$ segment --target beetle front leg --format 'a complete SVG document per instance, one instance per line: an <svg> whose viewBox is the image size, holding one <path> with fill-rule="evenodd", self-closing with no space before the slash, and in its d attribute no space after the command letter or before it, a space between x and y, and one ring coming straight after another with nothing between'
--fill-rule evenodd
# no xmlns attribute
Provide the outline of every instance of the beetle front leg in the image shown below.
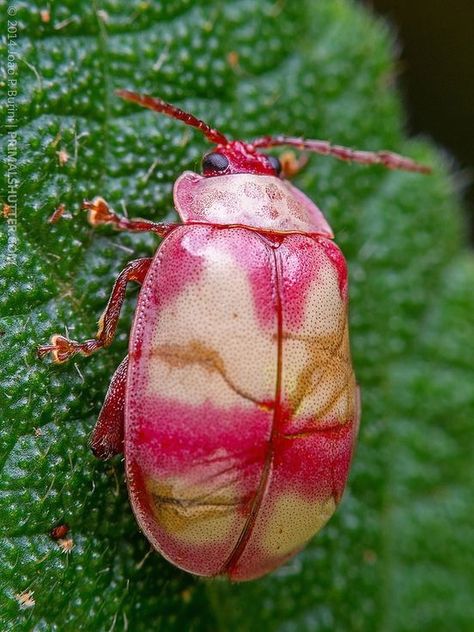
<svg viewBox="0 0 474 632"><path fill-rule="evenodd" d="M83 209L88 211L88 221L94 227L102 225L113 225L116 229L124 231L141 232L153 232L161 237L165 237L178 224L155 222L143 219L129 219L118 214L111 208L104 198L97 196L91 200L83 200Z"/></svg>
<svg viewBox="0 0 474 632"><path fill-rule="evenodd" d="M132 281L142 284L153 258L142 258L130 262L124 269L117 278L107 305L99 320L98 330L95 338L80 342L69 339L61 335L56 334L52 336L50 344L39 346L38 351L39 358L51 353L54 362L59 363L65 362L78 353L87 357L102 348L110 345L115 335L122 305L124 301L127 284Z"/></svg>
<svg viewBox="0 0 474 632"><path fill-rule="evenodd" d="M94 455L101 460L106 460L115 455L123 452L124 430L124 421L126 386L128 367L128 354L116 370L110 384L100 413L97 421L92 433L89 444Z"/></svg>
<svg viewBox="0 0 474 632"><path fill-rule="evenodd" d="M294 152L290 151L286 151L279 155L279 159L281 166L281 176L286 179L290 179L296 176L307 164L309 159L307 155L296 156Z"/></svg>

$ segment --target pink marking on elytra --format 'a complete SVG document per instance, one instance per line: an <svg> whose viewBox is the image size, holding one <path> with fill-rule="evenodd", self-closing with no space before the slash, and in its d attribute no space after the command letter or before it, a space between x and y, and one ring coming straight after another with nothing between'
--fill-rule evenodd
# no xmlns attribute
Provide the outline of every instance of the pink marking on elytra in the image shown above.
<svg viewBox="0 0 474 632"><path fill-rule="evenodd" d="M130 479L129 483L138 519L151 542L181 564L187 570L201 574L217 574L235 546L245 524L252 499L258 486L263 465L267 453L271 421L271 412L256 407L247 409L241 407L225 410L208 403L195 407L167 400L148 397L136 403L141 413L134 419L135 432L132 427L126 455ZM166 486L168 481L173 481L175 499L178 504L183 493L188 495L198 490L203 506L217 498L227 498L236 504L229 509L229 523L219 539L210 545L205 541L206 525L203 517L203 536L194 543L183 540L178 529L175 534L157 520L150 520L150 515L154 515L153 500L146 488L147 480L158 486ZM199 523L195 532L199 534Z"/></svg>
<svg viewBox="0 0 474 632"><path fill-rule="evenodd" d="M285 436L277 433L274 438L274 453L271 471L251 533L239 556L227 570L231 579L256 578L268 572L296 553L304 543L281 555L277 554L279 533L273 534L273 545L275 552L270 554L268 548L270 543L267 528L281 498L294 498L297 503L302 502L303 506L322 505L333 502L330 514L334 510L342 495L347 478L353 451L353 423L347 423L320 431L316 429L305 436ZM298 521L298 516L287 515L287 521Z"/></svg>
<svg viewBox="0 0 474 632"><path fill-rule="evenodd" d="M199 464L216 472L222 467L231 470L232 466L250 468L262 465L269 440L272 412L264 408L239 406L228 409L214 406L210 401L199 406L195 406L145 395L142 401L137 402L139 413L134 421L134 436L130 456L140 453L140 463L149 465L145 468L149 474L160 475L170 475L181 474L189 469L194 471ZM160 457L164 452L168 456L165 462ZM156 423L157 414L161 422Z"/></svg>
<svg viewBox="0 0 474 632"><path fill-rule="evenodd" d="M172 301L189 286L198 282L204 272L203 262L200 256L201 251L206 247L206 235L201 235L197 232L190 233L184 226L176 229L167 239L160 250L157 257L157 264L153 268L153 273L168 281L164 284L160 284L160 288L149 297L154 309L161 309Z"/></svg>
<svg viewBox="0 0 474 632"><path fill-rule="evenodd" d="M165 528L155 516L154 500L146 488L149 482L138 461L131 458L127 467L128 484L133 503L132 507L138 521L150 542L165 558L187 571L200 575L210 576L218 574L221 566L222 560L226 558L233 547L244 520L237 512L229 524L229 532L223 534L221 541L206 542L205 534L194 543L180 540L179 533L174 534Z"/></svg>
<svg viewBox="0 0 474 632"><path fill-rule="evenodd" d="M313 239L303 235L292 235L283 242L278 251L282 261L283 276L282 281L282 291L284 307L284 326L285 332L298 332L306 316L308 291L312 283L318 276L320 269L327 264L327 259L321 253L317 243Z"/></svg>
<svg viewBox="0 0 474 632"><path fill-rule="evenodd" d="M142 506L140 514L147 515L150 502L142 482L140 489L139 480L185 480L187 485L201 489L205 496L233 485L241 504L237 505L234 526L221 544L208 547L204 541L194 547L184 543L157 524L143 525L149 538L154 538L169 555L177 556L188 570L203 569L209 566L208 554L212 552L213 565L209 572L217 573L239 539L251 506L269 450L273 452L272 470L256 516L257 522L253 528L244 551L254 551L252 565L258 561L258 541L262 527L258 524L282 494L293 493L318 503L332 497L339 502L346 481L353 448L353 423L326 425L320 428L310 424L305 433L296 435L275 433L271 446L269 442L270 413L257 410L220 410L207 405L194 409L163 400L154 400L143 412L139 422L140 430L132 442L134 448L126 455L133 472L132 489ZM149 423L150 411L160 411L160 425ZM270 563L263 555L262 564Z"/></svg>
<svg viewBox="0 0 474 632"><path fill-rule="evenodd" d="M346 261L339 247L334 242L327 240L321 239L319 241L320 245L324 250L336 269L338 274L338 279L341 296L345 302L348 298L348 273Z"/></svg>
<svg viewBox="0 0 474 632"><path fill-rule="evenodd" d="M306 318L309 317L307 301L310 295L310 289L313 283L317 283L321 272L335 270L338 280L342 300L347 301L347 272L342 254L337 246L331 241L322 237L316 237L298 234L289 234L282 240L275 240L275 247L282 262L282 284L281 289L284 308L284 332L298 333Z"/></svg>
<svg viewBox="0 0 474 632"><path fill-rule="evenodd" d="M261 237L258 233L238 228L220 233L222 247L229 253L248 278L249 288L252 294L255 313L259 323L263 330L275 331L276 327L274 281L275 275L272 250L273 246L271 241Z"/></svg>
<svg viewBox="0 0 474 632"><path fill-rule="evenodd" d="M353 450L353 422L325 424L321 424L316 420L309 420L307 427L294 434L289 433L279 434L276 438L273 487L281 493L285 489L301 495L310 500L322 500L332 496L338 504L342 496L347 479Z"/></svg>
<svg viewBox="0 0 474 632"><path fill-rule="evenodd" d="M150 313L156 314L172 301L189 286L197 282L202 274L202 267L200 260L189 255L193 248L187 241L181 239L182 233L187 230L185 226L178 226L167 238L158 251L148 272L148 280L141 301L147 305L145 309L138 306L129 345L129 355L137 361L142 357L143 346L149 344L150 338L153 332L148 326ZM164 284L157 281L163 277L168 281ZM127 390L132 386L129 382Z"/></svg>

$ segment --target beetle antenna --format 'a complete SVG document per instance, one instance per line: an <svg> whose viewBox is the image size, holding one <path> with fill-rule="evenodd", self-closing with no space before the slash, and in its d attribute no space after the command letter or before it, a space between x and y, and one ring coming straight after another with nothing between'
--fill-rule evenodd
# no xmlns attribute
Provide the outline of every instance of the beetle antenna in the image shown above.
<svg viewBox="0 0 474 632"><path fill-rule="evenodd" d="M219 131L212 128L205 122L173 105L170 104L157 97L137 93L127 90L117 90L116 94L125 100L133 102L157 112L163 113L168 116L182 121L187 125L197 128L212 142L217 144L226 145L229 143L228 139Z"/></svg>
<svg viewBox="0 0 474 632"><path fill-rule="evenodd" d="M301 150L308 150L319 154L332 156L345 161L351 161L368 165L382 165L390 169L397 169L427 174L431 173L432 169L428 166L422 165L410 159L389 151L382 150L374 152L357 150L339 145L332 145L330 142L321 140L307 140L300 138L279 135L274 137L267 136L254 140L251 144L256 148L261 148L285 145L293 146Z"/></svg>

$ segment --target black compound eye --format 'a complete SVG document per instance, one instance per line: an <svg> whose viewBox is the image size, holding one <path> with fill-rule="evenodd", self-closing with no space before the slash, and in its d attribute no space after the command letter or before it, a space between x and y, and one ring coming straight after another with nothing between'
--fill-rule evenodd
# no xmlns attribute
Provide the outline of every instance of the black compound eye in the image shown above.
<svg viewBox="0 0 474 632"><path fill-rule="evenodd" d="M267 158L271 165L274 169L277 175L281 175L280 174L282 170L282 166L279 159L276 157L272 155L268 155Z"/></svg>
<svg viewBox="0 0 474 632"><path fill-rule="evenodd" d="M203 172L221 172L226 170L229 165L229 161L225 155L216 152L212 152L205 155L202 161L202 166Z"/></svg>

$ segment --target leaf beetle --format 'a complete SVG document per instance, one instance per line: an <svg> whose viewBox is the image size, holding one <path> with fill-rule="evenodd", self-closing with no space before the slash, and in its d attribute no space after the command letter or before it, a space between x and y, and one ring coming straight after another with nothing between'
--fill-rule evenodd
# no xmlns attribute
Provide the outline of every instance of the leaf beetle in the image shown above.
<svg viewBox="0 0 474 632"><path fill-rule="evenodd" d="M196 117L158 98L121 90L120 97L174 118L200 130L215 147L202 158L202 175L186 171L174 183L174 204L182 223L166 224L118 216L101 196L84 203L91 225L111 224L120 230L150 231L164 238L154 257L132 260L117 278L94 339L78 342L57 334L38 350L41 357L49 353L58 364L78 353L87 356L112 343L128 281L141 284L127 356L114 374L90 442L94 454L103 460L124 451L130 501L139 525L154 548L179 568L201 576L224 575L235 581L250 580L270 572L295 554L324 526L339 504L348 475L360 418L359 394L351 363L348 327L347 263L333 240L332 230L318 207L284 177L279 159L260 151L268 147L289 146L350 161L424 173L430 169L394 153L360 151L320 141L283 136L266 136L250 142L234 141Z"/></svg>

